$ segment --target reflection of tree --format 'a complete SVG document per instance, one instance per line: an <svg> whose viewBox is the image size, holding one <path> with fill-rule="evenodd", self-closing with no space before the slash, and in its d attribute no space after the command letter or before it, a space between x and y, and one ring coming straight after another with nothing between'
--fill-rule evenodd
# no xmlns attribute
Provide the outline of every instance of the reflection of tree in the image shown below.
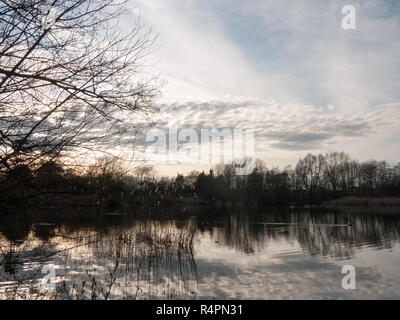
<svg viewBox="0 0 400 320"><path fill-rule="evenodd" d="M267 245L273 246L274 242L283 240L300 246L304 251L312 255L329 255L338 259L350 257L358 250L366 245L378 248L389 248L400 239L400 216L393 214L376 214L361 212L351 212L319 211L306 209L259 212L250 212L246 209L229 212L211 212L210 208L203 208L206 213L198 211L197 219L193 218L173 221L154 219L144 219L127 216L103 216L83 222L82 220L65 222L57 227L47 224L35 224L25 228L23 241L16 242L17 236L3 226L0 235L0 298L59 298L82 299L148 299L157 298L172 299L190 298L197 293L197 272L193 251L194 241L197 230L210 233L217 243L250 254ZM40 290L41 269L43 265L50 263L57 265L58 291L49 293Z"/></svg>
<svg viewBox="0 0 400 320"><path fill-rule="evenodd" d="M30 232L31 225L29 220L25 216L21 218L17 215L5 215L0 217L0 230L1 234L7 238L11 242L15 244L22 244L27 238Z"/></svg>
<svg viewBox="0 0 400 320"><path fill-rule="evenodd" d="M216 236L218 242L221 242L225 245L232 248L236 248L247 253L254 253L254 247L257 243L254 238L255 235L252 231L251 224L248 215L232 215L227 218L223 234L222 235L219 231L223 229L217 229Z"/></svg>
<svg viewBox="0 0 400 320"><path fill-rule="evenodd" d="M97 266L89 268L88 273L96 278L96 282L104 282L103 286L107 286L108 272L98 272L104 265L109 272L117 257L119 266L115 274L116 280L110 298L152 298L156 297L175 298L184 296L195 291L196 267L193 256L193 242L195 231L195 225L192 221L188 221L178 229L174 224L155 221L142 221L127 230L116 228L106 235L98 235L97 241L93 241L87 248L93 253L89 261L84 261L89 266Z"/></svg>
<svg viewBox="0 0 400 320"><path fill-rule="evenodd" d="M357 249L369 244L378 248L390 248L393 241L398 241L400 237L400 216L391 214L375 214L344 211L346 212L331 212L301 209L303 210L284 210L279 212L273 211L263 213L251 214L244 212L238 212L222 217L218 224L206 224L199 227L204 230L208 229L219 244L235 248L246 253L251 253L261 246L266 245L271 241L285 239L290 242L298 242L303 249L312 255L328 255L338 258L352 256Z"/></svg>
<svg viewBox="0 0 400 320"><path fill-rule="evenodd" d="M38 299L44 296L40 291L39 284L39 280L42 276L41 271L43 266L55 252L52 244L40 242L33 238L31 233L25 237L23 241L16 243L9 237L11 233L9 229L5 236L0 232L0 299L29 299L33 296Z"/></svg>
<svg viewBox="0 0 400 320"><path fill-rule="evenodd" d="M47 224L36 224L31 227L29 235L19 247L5 237L0 238L1 250L0 264L2 276L0 280L0 297L11 299L19 298L26 299L51 298L74 299L117 299L180 298L194 295L196 291L196 266L193 256L193 246L196 229L196 223L191 219L175 223L149 220L132 220L129 216L122 220L116 220L113 225L108 219L99 219L94 221L91 227L62 226L57 228ZM42 266L47 263L58 265L57 272L58 290L54 292L44 292L40 286ZM12 284L1 289L1 284L7 282Z"/></svg>

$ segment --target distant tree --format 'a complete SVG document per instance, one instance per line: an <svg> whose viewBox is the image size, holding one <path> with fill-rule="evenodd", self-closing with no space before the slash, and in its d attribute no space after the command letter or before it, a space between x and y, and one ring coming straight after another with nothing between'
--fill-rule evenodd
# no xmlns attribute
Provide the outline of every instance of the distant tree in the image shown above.
<svg viewBox="0 0 400 320"><path fill-rule="evenodd" d="M53 188L63 181L63 177L64 171L62 164L57 162L53 160L54 161L47 161L42 164L37 170L36 175L36 179L42 187L51 187Z"/></svg>
<svg viewBox="0 0 400 320"><path fill-rule="evenodd" d="M359 162L355 160L352 160L345 163L344 172L344 178L343 182L345 186L344 188L349 192L353 193L358 186L359 186L360 178L360 166Z"/></svg>
<svg viewBox="0 0 400 320"><path fill-rule="evenodd" d="M296 174L299 179L301 183L303 188L309 192L310 201L313 201L315 197L315 193L322 180L323 171L325 164L325 159L323 155L314 155L310 153L304 158L299 160L296 166Z"/></svg>
<svg viewBox="0 0 400 320"><path fill-rule="evenodd" d="M195 185L195 189L196 193L202 197L207 199L211 199L215 197L215 193L214 174L212 168L207 176L204 172L204 171L198 176Z"/></svg>
<svg viewBox="0 0 400 320"><path fill-rule="evenodd" d="M152 165L141 165L135 169L135 173L138 178L142 181L151 177L155 174L154 166Z"/></svg>
<svg viewBox="0 0 400 320"><path fill-rule="evenodd" d="M195 170L191 171L186 177L186 179L188 183L189 184L194 187L196 181L198 176L200 175L200 172Z"/></svg>
<svg viewBox="0 0 400 320"><path fill-rule="evenodd" d="M222 164L218 164L215 168L215 171L217 176L223 176L223 177L230 188L235 188L236 168L234 163L230 164L226 164L220 163Z"/></svg>
<svg viewBox="0 0 400 320"><path fill-rule="evenodd" d="M185 188L185 177L181 174L177 174L177 177L176 177L174 182L175 186L175 192L179 194L182 194Z"/></svg>
<svg viewBox="0 0 400 320"><path fill-rule="evenodd" d="M127 170L124 167L122 162L116 158L111 156L105 156L98 158L94 164L89 166L87 172L88 176L95 177L100 177L107 178L111 180L116 180L123 177L126 173Z"/></svg>
<svg viewBox="0 0 400 320"><path fill-rule="evenodd" d="M256 202L260 202L263 197L264 193L264 181L263 172L258 169L254 169L252 173L247 177L247 200L254 203Z"/></svg>
<svg viewBox="0 0 400 320"><path fill-rule="evenodd" d="M266 191L264 201L269 204L286 204L289 199L289 174L287 169L282 171L277 168L269 169L271 170L266 169L264 175L264 183Z"/></svg>
<svg viewBox="0 0 400 320"><path fill-rule="evenodd" d="M346 168L346 164L349 162L350 158L348 155L342 152L332 152L325 155L324 168L324 175L328 184L329 184L333 191L336 192L338 188L341 184L341 182L344 178L344 173Z"/></svg>
<svg viewBox="0 0 400 320"><path fill-rule="evenodd" d="M392 178L393 186L393 194L400 194L400 163L399 163L394 166L393 167L393 180Z"/></svg>
<svg viewBox="0 0 400 320"><path fill-rule="evenodd" d="M208 179L203 170L197 177L195 184L195 190L198 195L203 196L207 195L207 191Z"/></svg>
<svg viewBox="0 0 400 320"><path fill-rule="evenodd" d="M13 168L8 172L7 177L8 179L12 179L19 182L20 183L27 183L31 181L33 176L32 171L30 167L24 164L19 164Z"/></svg>
<svg viewBox="0 0 400 320"><path fill-rule="evenodd" d="M373 191L376 186L377 180L377 174L378 162L375 160L370 160L365 162L361 163L360 168L359 175L360 173L360 183L362 188L370 194L372 194Z"/></svg>

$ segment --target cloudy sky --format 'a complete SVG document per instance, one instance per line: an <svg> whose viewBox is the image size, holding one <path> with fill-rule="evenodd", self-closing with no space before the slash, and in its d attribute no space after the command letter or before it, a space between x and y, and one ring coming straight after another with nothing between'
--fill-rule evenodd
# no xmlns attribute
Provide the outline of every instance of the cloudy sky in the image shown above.
<svg viewBox="0 0 400 320"><path fill-rule="evenodd" d="M160 99L162 119L179 117L181 125L188 128L253 128L255 132L255 154L270 166L292 164L308 152L344 151L361 160L373 158L393 162L400 161L399 139L400 133L400 2L396 0L325 0L270 0L130 0L129 5L135 14L140 13L143 22L158 35L157 48L151 58L156 64L155 68L165 82ZM342 29L342 6L352 4L356 10L356 30ZM174 174L178 171L186 171L197 166L159 166L159 172Z"/></svg>

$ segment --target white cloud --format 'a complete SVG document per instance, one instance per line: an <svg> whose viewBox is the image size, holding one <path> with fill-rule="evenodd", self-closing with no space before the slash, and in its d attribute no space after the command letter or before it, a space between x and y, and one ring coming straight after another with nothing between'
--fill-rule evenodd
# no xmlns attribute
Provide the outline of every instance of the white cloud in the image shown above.
<svg viewBox="0 0 400 320"><path fill-rule="evenodd" d="M163 89L161 121L168 116L183 118L185 127L199 128L228 127L256 127L259 154L272 164L283 164L292 163L306 151L324 151L333 149L350 151L354 157L367 158L388 158L391 162L400 158L397 139L399 119L400 83L400 66L396 58L400 55L400 6L389 1L353 1L357 11L357 30L345 31L341 27L343 1L290 1L222 0L218 2L202 0L132 0L131 4L136 4L145 23L151 26L159 35L158 48L153 58L160 61L157 66L168 83Z"/></svg>
<svg viewBox="0 0 400 320"><path fill-rule="evenodd" d="M398 141L382 140L388 137L388 132L398 131L400 119L400 104L388 104L379 106L376 110L367 112L336 111L336 110L325 111L310 105L284 104L274 101L228 97L220 100L204 100L170 103L161 105L162 112L159 116L157 128L161 129L168 136L169 127L172 120L177 120L178 133L184 129L194 129L197 133L198 140L201 144L200 133L202 129L221 129L225 128L234 129L255 129L255 156L267 160L268 165L278 165L283 166L293 163L307 152L324 152L336 150L342 150L361 160L365 160L373 157L381 160L397 161L396 152L393 152L393 145ZM379 142L372 145L371 141Z"/></svg>

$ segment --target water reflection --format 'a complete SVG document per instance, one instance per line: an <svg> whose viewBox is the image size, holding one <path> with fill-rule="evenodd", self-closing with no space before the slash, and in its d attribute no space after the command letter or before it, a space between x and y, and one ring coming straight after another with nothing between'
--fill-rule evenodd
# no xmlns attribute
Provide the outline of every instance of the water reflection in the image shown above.
<svg viewBox="0 0 400 320"><path fill-rule="evenodd" d="M181 299L209 297L203 293L209 291L210 283L218 284L218 290L214 290L212 297L242 297L243 292L233 294L235 277L239 279L229 261L235 251L237 259L244 258L249 270L258 264L256 260L272 250L274 255L263 261L256 271L266 275L279 269L267 259L280 259L279 272L286 269L292 272L313 268L316 276L328 277L324 273L332 267L332 262L315 264L316 259L333 259L337 261L352 259L364 248L390 249L398 243L400 238L400 216L396 213L369 212L346 210L342 211L306 209L273 209L254 212L244 209L238 209L227 212L206 208L194 208L192 216L180 220L140 218L135 215L117 216L98 215L94 218L83 220L70 219L62 221L38 222L23 218L2 219L0 226L0 299ZM54 264L56 268L56 290L50 292L41 285L42 267L47 264ZM245 283L254 284L262 278L250 272L245 278ZM260 292L251 287L245 298L259 298ZM266 294L281 287L259 284ZM222 293L223 281L230 281ZM245 269L239 276L244 277Z"/></svg>
<svg viewBox="0 0 400 320"><path fill-rule="evenodd" d="M373 246L381 248L389 248L400 239L400 214L364 213L354 213L350 209L343 211L322 211L318 209L312 210L298 209L294 210L271 211L247 213L239 212L229 216L220 215L220 220L211 223L204 221L200 221L200 228L202 232L208 231L218 244L239 250L247 254L260 250L268 243L284 239L289 243L299 243L304 251L312 255L328 255L339 259L352 257L356 250L365 246Z"/></svg>

